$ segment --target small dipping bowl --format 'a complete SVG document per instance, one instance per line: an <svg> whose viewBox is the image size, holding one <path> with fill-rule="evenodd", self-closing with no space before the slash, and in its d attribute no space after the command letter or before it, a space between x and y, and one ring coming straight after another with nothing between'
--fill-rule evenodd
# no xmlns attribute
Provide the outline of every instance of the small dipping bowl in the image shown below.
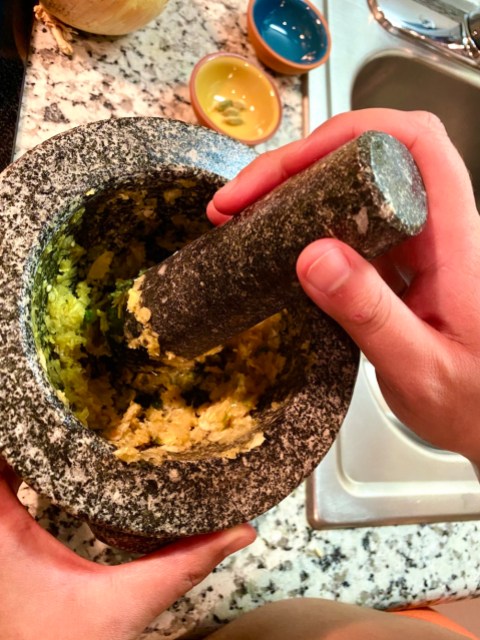
<svg viewBox="0 0 480 640"><path fill-rule="evenodd" d="M222 52L217 52L202 58L194 67L190 80L190 93L193 109L200 124L236 139L250 146L260 144L274 135L281 121L282 109L278 91L272 79L262 70L252 62L237 54Z"/></svg>
<svg viewBox="0 0 480 640"><path fill-rule="evenodd" d="M268 67L280 73L291 75L302 74L315 68L326 62L330 54L331 41L328 25L320 12L307 0L249 0L247 15L248 35L259 59Z"/></svg>

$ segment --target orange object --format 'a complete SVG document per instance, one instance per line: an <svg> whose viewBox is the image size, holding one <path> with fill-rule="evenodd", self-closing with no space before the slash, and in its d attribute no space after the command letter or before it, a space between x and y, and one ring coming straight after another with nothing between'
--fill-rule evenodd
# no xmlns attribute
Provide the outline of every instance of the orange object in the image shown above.
<svg viewBox="0 0 480 640"><path fill-rule="evenodd" d="M413 618L434 624L462 635L473 640L480 640L477 636L467 630L438 612L430 608L422 608L420 609L414 609L392 612L395 615Z"/></svg>
<svg viewBox="0 0 480 640"><path fill-rule="evenodd" d="M305 73L325 63L329 58L331 46L331 37L326 20L317 8L308 0L284 0L281 4L275 0L249 0L247 11L247 23L248 35L257 56L261 62L278 73L289 75L296 75ZM262 27L270 22L266 32L262 33ZM299 47L305 56L298 57ZM273 39L270 34L276 34Z"/></svg>
<svg viewBox="0 0 480 640"><path fill-rule="evenodd" d="M280 123L282 115L282 108L279 94L274 82L258 65L240 55L226 52L217 52L202 58L195 66L191 74L189 86L192 106L199 122L203 125L230 136L248 145L258 145L274 135Z"/></svg>

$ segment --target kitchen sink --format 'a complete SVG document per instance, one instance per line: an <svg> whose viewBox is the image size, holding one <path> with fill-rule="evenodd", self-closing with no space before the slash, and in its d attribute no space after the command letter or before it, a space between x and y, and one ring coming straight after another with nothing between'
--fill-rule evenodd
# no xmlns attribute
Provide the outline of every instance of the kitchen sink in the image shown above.
<svg viewBox="0 0 480 640"><path fill-rule="evenodd" d="M376 381L374 369L362 354L352 403L336 442L309 480L307 489L307 516L312 527L325 528L470 519L480 519L480 486L470 463L459 455L438 449L421 440L396 418L385 402ZM403 38L383 28L373 16L367 0L315 0L328 21L332 38L332 50L328 63L308 74L306 134L333 115L350 110L372 107L386 107L407 110L428 110L439 116L470 171L477 201L480 205L480 70L445 57L408 38Z"/></svg>
<svg viewBox="0 0 480 640"><path fill-rule="evenodd" d="M480 67L477 73L478 83L474 72L468 72L469 80L465 80L465 75L455 73L456 69L452 70L451 65L442 66L414 58L410 55L398 52L379 55L368 61L360 68L354 80L351 95L351 109L360 109L374 107L386 107L405 110L423 109L436 114L443 122L452 141L459 151L470 172L477 200L480 205Z"/></svg>

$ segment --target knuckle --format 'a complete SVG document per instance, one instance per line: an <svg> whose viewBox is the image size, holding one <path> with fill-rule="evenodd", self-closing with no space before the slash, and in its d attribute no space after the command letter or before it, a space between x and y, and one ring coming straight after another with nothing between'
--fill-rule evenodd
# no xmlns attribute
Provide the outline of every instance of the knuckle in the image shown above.
<svg viewBox="0 0 480 640"><path fill-rule="evenodd" d="M363 296L356 300L352 307L351 321L358 327L360 327L371 334L379 332L389 323L392 311L391 298L387 293L384 287L379 287L374 295Z"/></svg>
<svg viewBox="0 0 480 640"><path fill-rule="evenodd" d="M429 422L433 417L437 425L444 423L451 424L451 413L455 410L456 402L452 402L451 390L456 388L455 381L457 374L450 358L446 357L445 353L440 353L430 350L426 350L414 370L406 377L403 392L405 403L414 408L415 419L425 422L425 416L429 416Z"/></svg>
<svg viewBox="0 0 480 640"><path fill-rule="evenodd" d="M188 564L181 572L180 580L182 584L182 593L189 591L199 584L208 574L223 558L223 556L218 556L213 563L212 561L212 566L205 566L205 562L192 563Z"/></svg>
<svg viewBox="0 0 480 640"><path fill-rule="evenodd" d="M263 166L269 167L271 163L275 162L275 156L273 150L269 150L264 152L257 158L253 162L250 166L256 165L256 167Z"/></svg>
<svg viewBox="0 0 480 640"><path fill-rule="evenodd" d="M197 572L194 570L189 571L183 575L183 586L181 590L182 594L191 590L201 582L204 578L206 574L205 572Z"/></svg>
<svg viewBox="0 0 480 640"><path fill-rule="evenodd" d="M266 151L257 157L244 168L241 170L237 176L237 179L242 178L248 177L256 174L259 170L268 165L271 160L272 151Z"/></svg>
<svg viewBox="0 0 480 640"><path fill-rule="evenodd" d="M431 133L443 135L447 132L441 119L437 115L432 112L424 110L414 111L414 116L415 116L419 124L426 129Z"/></svg>

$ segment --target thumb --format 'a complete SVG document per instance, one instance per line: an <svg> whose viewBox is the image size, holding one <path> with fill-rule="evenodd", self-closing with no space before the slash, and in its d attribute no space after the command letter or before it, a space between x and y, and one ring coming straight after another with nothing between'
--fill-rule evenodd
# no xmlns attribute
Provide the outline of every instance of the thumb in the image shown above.
<svg viewBox="0 0 480 640"><path fill-rule="evenodd" d="M304 290L311 299L347 331L376 369L378 376L386 382L397 380L399 371L403 367L419 367L420 372L427 361L435 361L435 354L438 350L438 338L435 331L409 309L380 276L374 267L347 245L335 239L321 239L304 248L297 262L297 274Z"/></svg>
<svg viewBox="0 0 480 640"><path fill-rule="evenodd" d="M253 542L256 536L255 530L247 523L222 532L195 536L167 546L163 549L130 563L115 567L106 567L103 576L109 588L101 589L103 599L107 598L115 609L123 612L124 617L129 617L132 632L141 633L146 625L188 591L199 583L226 557Z"/></svg>

